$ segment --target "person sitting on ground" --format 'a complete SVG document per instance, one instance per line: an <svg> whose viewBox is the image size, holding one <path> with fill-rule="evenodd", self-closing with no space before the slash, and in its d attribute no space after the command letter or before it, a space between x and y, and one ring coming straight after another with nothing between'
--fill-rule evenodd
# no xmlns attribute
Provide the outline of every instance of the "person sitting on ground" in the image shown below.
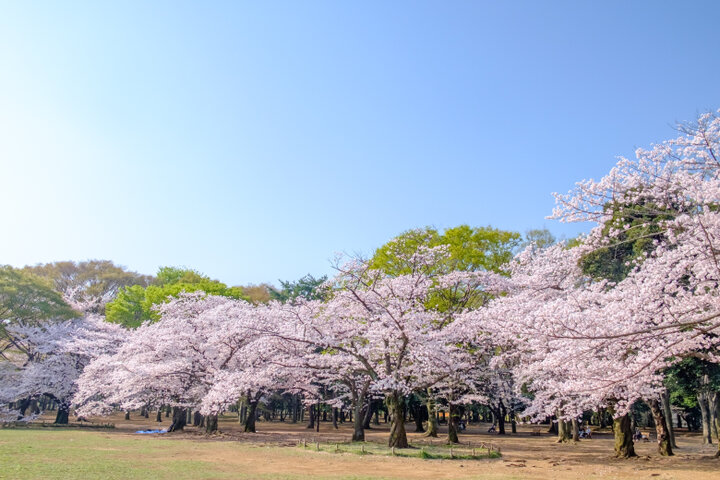
<svg viewBox="0 0 720 480"><path fill-rule="evenodd" d="M592 431L589 425L587 425L585 431L585 438L592 439Z"/></svg>
<svg viewBox="0 0 720 480"><path fill-rule="evenodd" d="M494 433L496 432L496 428L494 422L488 430L488 433Z"/></svg>

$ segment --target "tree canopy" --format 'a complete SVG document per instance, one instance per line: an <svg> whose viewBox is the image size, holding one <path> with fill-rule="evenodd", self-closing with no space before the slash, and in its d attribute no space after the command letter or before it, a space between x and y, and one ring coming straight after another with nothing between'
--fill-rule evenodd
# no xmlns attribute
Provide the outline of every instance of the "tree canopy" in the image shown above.
<svg viewBox="0 0 720 480"><path fill-rule="evenodd" d="M240 287L229 287L220 281L212 279L194 270L174 267L163 267L158 270L155 283L147 286L135 285L122 288L115 299L107 304L105 312L108 321L129 327L134 328L149 320L156 320L160 317L153 308L157 305L166 302L171 298L178 297L181 292L189 293L199 291L214 295L239 299L247 299Z"/></svg>

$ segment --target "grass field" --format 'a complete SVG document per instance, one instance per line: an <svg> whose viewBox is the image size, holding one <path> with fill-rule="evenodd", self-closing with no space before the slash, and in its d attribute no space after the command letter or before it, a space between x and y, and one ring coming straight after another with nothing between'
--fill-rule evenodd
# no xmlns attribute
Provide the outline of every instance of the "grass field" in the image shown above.
<svg viewBox="0 0 720 480"><path fill-rule="evenodd" d="M0 429L0 479L344 479L489 479L498 480L521 479L626 479L651 478L689 480L720 479L720 460L711 458L715 446L701 446L696 435L680 436L680 448L676 457L662 458L654 454L654 444L648 443L636 445L640 458L629 460L612 459L612 437L600 434L595 439L572 445L558 445L547 435L531 435L531 429L503 437L483 434L483 427L471 427L472 435L464 435L461 440L492 442L502 449L503 457L495 459L428 459L386 456L381 443L387 432L383 425L368 433L367 455L335 451L334 441L343 449L341 441L349 432L349 425L335 431L324 423L319 436L300 425L259 422L259 434L241 434L232 419L222 419L220 428L227 433L210 437L191 431L175 435L138 435L131 433L137 429L158 426L150 419L134 418L129 423L116 416L117 428L100 430L41 428ZM424 446L427 451L446 451L442 445ZM418 434L410 433L410 442L423 442ZM315 451L315 440L321 442L321 451ZM413 456L422 450L410 451Z"/></svg>

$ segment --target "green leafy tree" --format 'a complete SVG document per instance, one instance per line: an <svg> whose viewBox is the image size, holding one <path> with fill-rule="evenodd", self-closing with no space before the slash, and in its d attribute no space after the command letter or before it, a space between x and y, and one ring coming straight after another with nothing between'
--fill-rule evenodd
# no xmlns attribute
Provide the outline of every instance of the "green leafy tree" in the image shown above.
<svg viewBox="0 0 720 480"><path fill-rule="evenodd" d="M327 276L323 276L316 278L309 274L296 281L280 281L282 289L271 289L270 294L273 300L277 300L283 302L291 301L296 298L301 297L311 300L323 300L327 298L329 294L328 290L322 287L327 280Z"/></svg>
<svg viewBox="0 0 720 480"><path fill-rule="evenodd" d="M126 287L120 291L114 301L107 304L105 311L107 320L111 322L121 324L127 327L136 328L146 321L158 319L157 313L153 310L153 306L167 301L183 292L189 292L201 291L208 294L248 300L240 287L229 287L223 283L212 279L194 270L171 267L161 267L156 276L156 283L144 288L138 285Z"/></svg>
<svg viewBox="0 0 720 480"><path fill-rule="evenodd" d="M618 208L612 206L613 216L604 225L602 233L608 240L608 245L597 249L583 257L579 263L584 273L596 279L604 279L616 282L623 280L636 265L644 260L645 256L653 251L655 247L655 241L662 238L663 230L660 224L673 218L673 214L666 210L662 210L649 203L640 203L636 205L625 205ZM612 236L611 232L623 225L629 225L631 228L623 229L618 235Z"/></svg>
<svg viewBox="0 0 720 480"><path fill-rule="evenodd" d="M403 256L415 252L420 246L433 247L447 244L450 256L446 263L436 267L449 271L501 271L503 265L512 259L515 250L521 243L520 233L485 227L472 227L463 225L447 229L442 233L432 227L428 227L406 231L376 250L371 260L371 267L380 269L391 275L400 275L409 273L409 265L403 260Z"/></svg>
<svg viewBox="0 0 720 480"><path fill-rule="evenodd" d="M48 322L62 321L78 315L63 299L48 280L8 266L0 266L0 354L7 360L7 355L11 352L25 353L25 349L11 333L8 328L16 325L25 326L40 326Z"/></svg>

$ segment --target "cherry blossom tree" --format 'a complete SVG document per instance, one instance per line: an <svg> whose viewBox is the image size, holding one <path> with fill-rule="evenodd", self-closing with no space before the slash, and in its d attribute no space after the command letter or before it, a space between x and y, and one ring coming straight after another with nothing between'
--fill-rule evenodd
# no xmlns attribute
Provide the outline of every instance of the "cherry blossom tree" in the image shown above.
<svg viewBox="0 0 720 480"><path fill-rule="evenodd" d="M248 335L230 335L225 331L230 316L245 318L252 312L252 307L243 301L196 292L182 295L156 307L160 321L145 324L127 334L127 339L115 353L102 356L85 370L79 382L80 387L76 400L81 406L80 411L87 414L102 414L115 407L128 410L152 406L168 405L174 407L171 431L183 429L187 408L199 408L204 397L211 390L218 375L251 339ZM210 418L207 427L211 431L217 427L214 418Z"/></svg>
<svg viewBox="0 0 720 480"><path fill-rule="evenodd" d="M636 219L657 218L658 232L652 236L655 249L632 262L635 267L628 277L612 289L612 300L606 310L615 322L624 318L622 331L615 334L624 343L634 346L647 354L647 370L655 369L659 358L674 360L687 356L699 356L717 364L718 329L720 325L720 304L717 300L717 290L720 274L717 257L720 227L720 117L712 112L701 115L696 123L679 126L681 136L654 146L650 150L639 149L634 160L622 159L602 180L580 182L571 194L556 196L558 204L553 216L565 221L591 220L598 223L586 241L588 248L599 248L616 243L634 229L648 229L649 221L617 221L628 217Z"/></svg>
<svg viewBox="0 0 720 480"><path fill-rule="evenodd" d="M716 295L718 282L717 239L720 234L718 140L720 136L720 121L715 114L703 115L695 126L685 128L681 137L646 150L638 150L636 160L622 159L601 181L582 181L570 195L559 196L554 216L564 221L594 221L598 224L576 249L559 245L540 251L531 247L517 258L512 269L512 286L507 297L497 299L490 308L473 314L481 327L506 336L519 384L529 385L535 396L526 414L541 416L555 413L560 418L576 418L581 411L600 405L612 404L616 418L616 449L619 456L634 455L626 413L633 402L643 398L657 408L663 369L684 356L701 356L715 362L720 314ZM580 267L582 258L607 247L624 243L632 235L646 235L653 245L628 261L628 273L611 281L589 278ZM662 454L671 454L661 409L651 408L657 416L659 449Z"/></svg>
<svg viewBox="0 0 720 480"><path fill-rule="evenodd" d="M445 381L443 388L449 388L451 372L460 373L459 362L460 350L454 345L457 339L452 336L453 330L441 327L452 323L452 314L437 308L437 292L452 290L459 291L476 288L481 283L489 284L497 275L484 272L437 272L433 269L447 254L447 247L421 247L407 258L408 274L391 276L362 262L356 261L341 267L338 275L333 281L336 287L333 297L321 305L302 305L303 309L283 331L286 339L303 342L316 346L327 361L341 363L347 367L339 370L338 381L347 385L355 385L352 395L356 421L356 439L361 439L362 419L360 414L364 394L382 394L391 415L391 430L388 444L392 447L404 448L408 446L404 423L404 397L417 390L424 390ZM453 366L446 362L452 358L459 361Z"/></svg>
<svg viewBox="0 0 720 480"><path fill-rule="evenodd" d="M36 326L31 325L10 327L13 337L27 355L22 362L6 367L1 374L3 387L0 396L6 401L12 401L22 398L35 398L45 395L56 401L58 408L56 423L67 423L71 405L71 400L77 389L77 379L88 365L101 355L112 351L121 343L124 331L121 327L106 323L99 315L87 314L81 317L59 323ZM74 304L80 311L84 305ZM73 304L71 297L68 302Z"/></svg>

